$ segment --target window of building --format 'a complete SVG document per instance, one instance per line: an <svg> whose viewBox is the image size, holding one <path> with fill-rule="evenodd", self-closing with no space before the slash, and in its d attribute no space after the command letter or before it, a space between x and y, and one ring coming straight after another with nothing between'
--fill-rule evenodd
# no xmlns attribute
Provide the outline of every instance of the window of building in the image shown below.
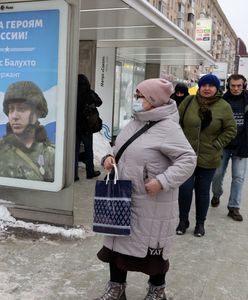
<svg viewBox="0 0 248 300"><path fill-rule="evenodd" d="M158 3L158 10L161 11L162 11L162 0L159 0Z"/></svg>
<svg viewBox="0 0 248 300"><path fill-rule="evenodd" d="M189 0L188 3L188 7L194 9L195 7L195 0Z"/></svg>
<svg viewBox="0 0 248 300"><path fill-rule="evenodd" d="M178 3L178 12L185 13L185 5L182 3Z"/></svg>
<svg viewBox="0 0 248 300"><path fill-rule="evenodd" d="M177 20L177 25L180 29L184 31L184 20L180 18L178 19Z"/></svg>
<svg viewBox="0 0 248 300"><path fill-rule="evenodd" d="M188 13L188 16L187 21L192 23L193 25L194 23L194 14L192 13Z"/></svg>

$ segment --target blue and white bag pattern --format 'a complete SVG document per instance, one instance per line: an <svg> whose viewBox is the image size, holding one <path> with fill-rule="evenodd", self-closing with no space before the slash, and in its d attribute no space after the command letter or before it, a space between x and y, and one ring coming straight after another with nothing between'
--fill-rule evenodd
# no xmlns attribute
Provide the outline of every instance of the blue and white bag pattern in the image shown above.
<svg viewBox="0 0 248 300"><path fill-rule="evenodd" d="M109 172L106 180L97 180L95 187L94 205L93 226L93 231L99 233L110 235L130 235L130 226L131 204L132 182L129 180L118 180L118 174L116 165L114 165L115 175L114 181L109 179Z"/></svg>

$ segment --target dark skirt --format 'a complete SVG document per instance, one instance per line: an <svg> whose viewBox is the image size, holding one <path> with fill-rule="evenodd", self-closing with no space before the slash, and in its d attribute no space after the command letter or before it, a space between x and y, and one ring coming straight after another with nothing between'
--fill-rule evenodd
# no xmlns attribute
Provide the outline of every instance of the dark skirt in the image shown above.
<svg viewBox="0 0 248 300"><path fill-rule="evenodd" d="M97 257L102 261L108 263L112 263L116 265L120 270L134 271L141 272L149 275L166 274L169 269L169 260L164 260L162 257L162 251L160 255L151 255L149 251L148 251L147 255L143 258L136 257L122 254L111 250L104 246L97 254Z"/></svg>

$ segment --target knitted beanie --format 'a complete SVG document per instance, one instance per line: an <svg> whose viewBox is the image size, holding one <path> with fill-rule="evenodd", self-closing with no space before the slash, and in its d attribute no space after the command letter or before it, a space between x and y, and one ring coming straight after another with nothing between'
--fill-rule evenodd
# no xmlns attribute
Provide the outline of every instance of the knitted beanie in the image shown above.
<svg viewBox="0 0 248 300"><path fill-rule="evenodd" d="M217 76L216 76L212 74L207 74L203 76L199 79L198 84L199 89L202 85L209 84L214 85L218 90L220 87L220 81Z"/></svg>
<svg viewBox="0 0 248 300"><path fill-rule="evenodd" d="M164 79L158 78L152 78L154 79L149 79L145 80L138 84L136 89L140 92L153 107L158 107L168 103L170 99L170 95L171 95L173 91L173 87L172 83Z"/></svg>

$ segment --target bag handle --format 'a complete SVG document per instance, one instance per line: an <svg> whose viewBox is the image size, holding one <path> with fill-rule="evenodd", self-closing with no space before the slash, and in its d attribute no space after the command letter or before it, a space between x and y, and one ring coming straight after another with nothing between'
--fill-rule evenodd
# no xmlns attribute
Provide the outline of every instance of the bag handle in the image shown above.
<svg viewBox="0 0 248 300"><path fill-rule="evenodd" d="M116 164L113 164L114 172L114 183L115 185L118 179L119 179L118 174L118 170ZM111 172L109 172L107 173L106 184L108 184L108 181L111 179L109 177Z"/></svg>

